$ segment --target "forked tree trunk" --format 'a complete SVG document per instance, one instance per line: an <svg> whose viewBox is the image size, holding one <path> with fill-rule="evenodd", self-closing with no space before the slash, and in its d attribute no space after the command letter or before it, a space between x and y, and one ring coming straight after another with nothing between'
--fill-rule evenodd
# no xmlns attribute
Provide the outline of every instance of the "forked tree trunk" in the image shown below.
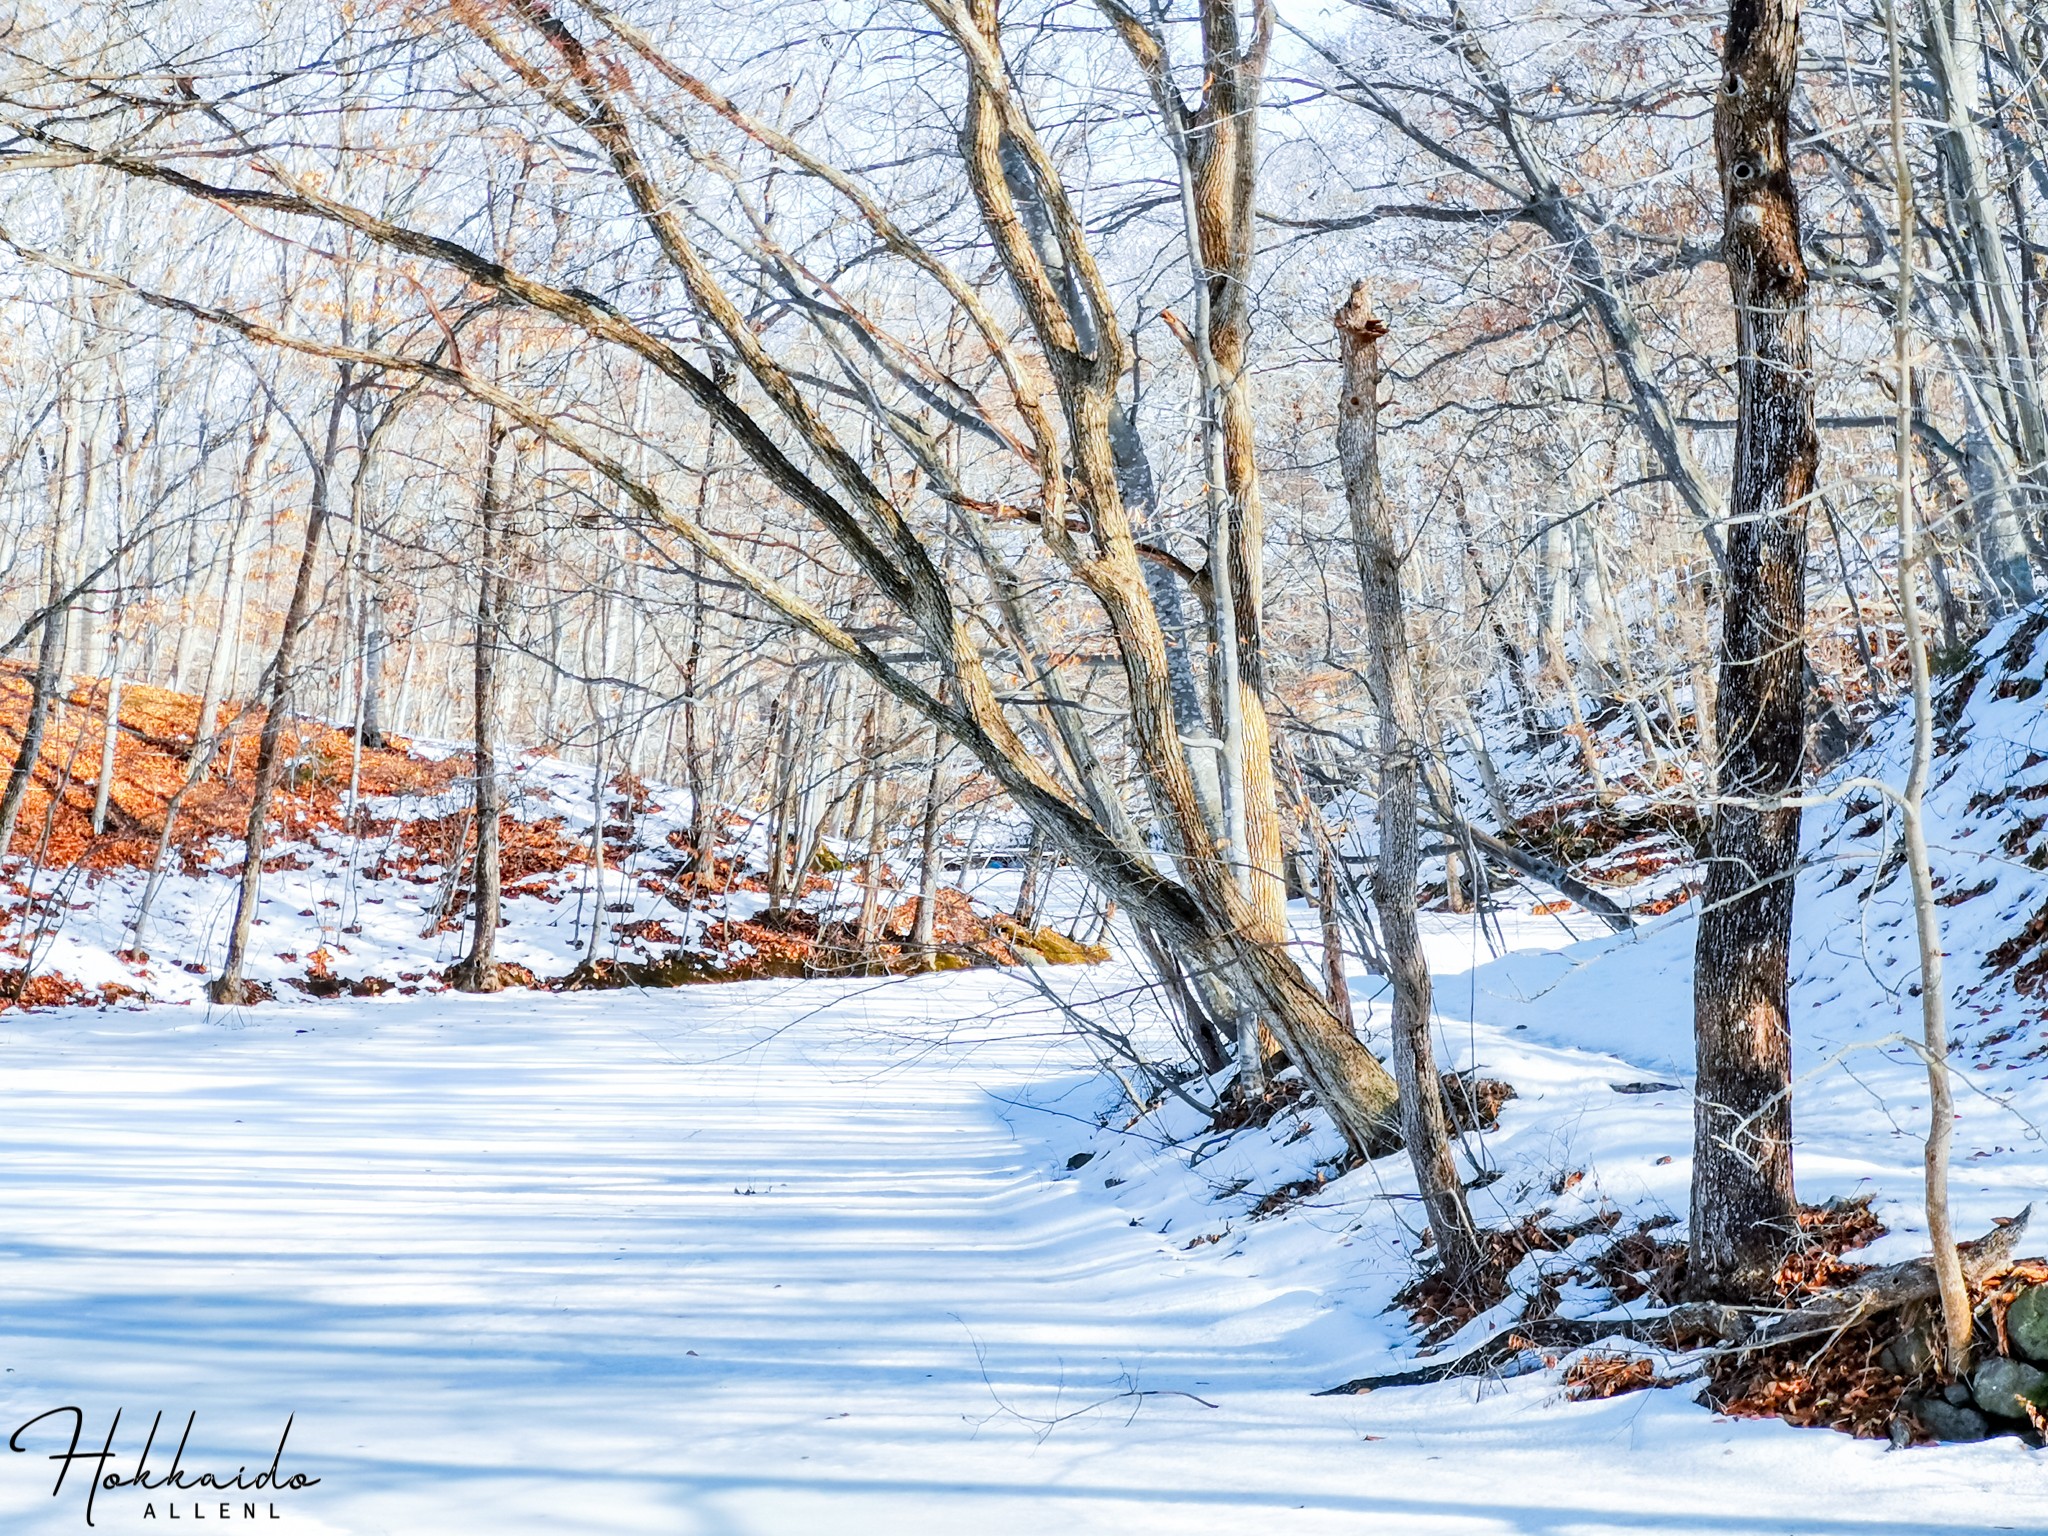
<svg viewBox="0 0 2048 1536"><path fill-rule="evenodd" d="M271 673L267 712L260 736L251 805L243 839L244 859L228 950L221 974L209 985L209 995L215 1003L234 1005L250 1001L243 974L259 895L267 819L281 772L282 743L300 641L313 605L313 579L328 515L330 474L339 450L341 420L349 395L350 368L345 364L331 402L323 446L312 462L312 490L299 563Z"/></svg>
<svg viewBox="0 0 2048 1536"><path fill-rule="evenodd" d="M1335 317L1343 369L1338 418L1338 449L1350 512L1370 644L1370 676L1379 718L1378 854L1371 882L1394 991L1391 1056L1399 1089L1403 1133L1445 1274L1460 1287L1476 1276L1483 1264L1482 1250L1455 1166L1431 1039L1432 985L1416 917L1417 818L1424 746L1401 595L1399 543L1381 481L1377 455L1378 341L1387 329L1372 313L1362 281Z"/></svg>
<svg viewBox="0 0 2048 1536"><path fill-rule="evenodd" d="M499 465L506 430L493 421L488 432L479 509L478 595L474 647L473 715L474 799L478 838L472 880L470 951L447 974L452 986L477 993L499 990L502 984L495 959L495 937L502 911L500 844L502 800L494 742L498 709L496 657L502 609Z"/></svg>
<svg viewBox="0 0 2048 1536"><path fill-rule="evenodd" d="M1788 959L1801 812L1768 803L1798 789L1804 747L1804 585L1808 511L1817 462L1806 271L1789 156L1789 105L1796 81L1800 0L1732 0L1724 43L1724 76L1715 103L1714 125L1725 211L1723 246L1738 323L1738 400L1717 695L1721 758L1697 940L1694 987L1697 1073L1688 1288L1697 1299L1741 1300L1764 1296L1797 1229L1792 1162Z"/></svg>

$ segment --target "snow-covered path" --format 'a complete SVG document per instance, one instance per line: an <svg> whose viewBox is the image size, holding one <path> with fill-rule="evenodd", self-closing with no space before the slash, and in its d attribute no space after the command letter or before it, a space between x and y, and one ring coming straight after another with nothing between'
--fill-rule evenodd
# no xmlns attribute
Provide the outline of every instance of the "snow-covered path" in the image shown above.
<svg viewBox="0 0 2048 1536"><path fill-rule="evenodd" d="M444 997L260 1010L225 1023L182 1009L11 1017L0 1038L0 1435L49 1408L80 1405L93 1449L120 1407L116 1469L131 1469L151 1415L166 1414L153 1470L196 1410L187 1470L266 1466L287 1415L296 1415L284 1464L321 1482L275 1498L279 1531L356 1533L1246 1531L1811 1533L2048 1530L2048 1483L2017 1441L1900 1456L1823 1433L1716 1421L1674 1392L1566 1406L1542 1376L1476 1395L1469 1384L1331 1400L1310 1396L1382 1348L1389 1322L1347 1302L1339 1263L1329 1286L1136 1225L1098 1181L1065 1176L1057 1117L1012 1106L1017 1093L1086 1064L1010 977L977 972L919 982L730 986L651 995ZM52 1420L0 1458L0 1530L84 1530L82 1482L51 1498ZM126 1488L99 1496L97 1530L166 1530L169 1504Z"/></svg>

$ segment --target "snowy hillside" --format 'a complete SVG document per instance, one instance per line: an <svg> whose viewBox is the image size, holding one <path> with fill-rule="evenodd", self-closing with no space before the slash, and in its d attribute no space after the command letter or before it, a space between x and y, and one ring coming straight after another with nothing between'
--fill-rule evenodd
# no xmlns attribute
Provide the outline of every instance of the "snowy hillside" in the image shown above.
<svg viewBox="0 0 2048 1536"><path fill-rule="evenodd" d="M1513 1269L1508 1296L1453 1335L1408 1325L1396 1301L1429 1251L1409 1169L1397 1158L1346 1171L1342 1138L1314 1108L1283 1111L1269 1126L1220 1134L1177 1097L1136 1118L1120 1093L1073 1084L1062 1110L1093 1102L1104 1133L1068 1139L1089 1161L1074 1174L1156 1230L1172 1232L1196 1264L1247 1263L1317 1275L1384 1330L1360 1358L1332 1364L1326 1385L1454 1355L1520 1317L1647 1316L1664 1244L1684 1237L1690 1179L1693 903L1616 937L1526 891L1498 955L1477 920L1439 915L1427 929L1446 1068L1510 1085L1497 1130L1464 1130L1456 1142L1483 1226L1551 1233ZM1959 1232L1974 1236L2036 1201L2048 1212L2048 1004L2048 814L2048 726L2037 698L2048 663L2048 622L2037 612L2001 624L1948 684L1939 710L1945 731L1928 808L1945 929L1958 1104L1953 1195ZM1853 1252L1853 1262L1881 1264L1927 1252L1921 1166L1927 1096L1924 1068L1903 1037L1918 1033L1915 939L1895 814L1880 794L1848 787L1836 803L1807 811L1794 933L1795 1159L1801 1198L1811 1205L1866 1199L1886 1234ZM1911 721L1895 713L1831 778L1903 782ZM1384 985L1356 970L1351 977L1363 1029L1385 1030ZM2048 1248L2037 1229L2025 1251Z"/></svg>
<svg viewBox="0 0 2048 1536"><path fill-rule="evenodd" d="M715 872L690 872L691 802L686 792L527 753L506 773L499 958L530 984L658 984L834 970L857 962L831 949L833 927L847 928L861 908L864 877L838 839L827 839L803 883L778 903L763 882L768 832L761 818L724 811ZM298 751L299 773L282 806L283 835L268 842L248 974L277 1000L440 990L445 969L465 952L475 838L468 756L449 747L407 742L359 753L344 733L308 727ZM155 840L137 834L90 837L76 788L31 808L50 822L42 858L17 858L0 894L0 926L11 962L0 981L0 1009L16 1001L200 1004L226 944L242 857L241 824L247 805L247 772L204 779L151 892ZM178 735L198 706L187 696L134 688L125 698L124 730L135 737L112 808L133 829L159 823L179 766ZM942 963L1017 963L1022 934L998 932L957 890L959 864L982 865L1007 844L1001 825L977 826L978 849L950 835L940 849L957 867L937 896ZM879 867L885 937L908 935L916 850L886 849Z"/></svg>

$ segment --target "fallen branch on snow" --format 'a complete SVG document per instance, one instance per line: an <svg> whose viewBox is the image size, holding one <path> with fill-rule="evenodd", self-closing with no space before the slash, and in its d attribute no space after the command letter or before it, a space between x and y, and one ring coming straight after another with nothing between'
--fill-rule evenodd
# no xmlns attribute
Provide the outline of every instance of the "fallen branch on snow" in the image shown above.
<svg viewBox="0 0 2048 1536"><path fill-rule="evenodd" d="M1451 1358L1424 1363L1404 1370L1362 1377L1325 1390L1317 1395L1357 1395L1384 1388L1426 1384L1459 1377L1490 1375L1530 1351L1587 1347L1616 1337L1673 1349L1712 1340L1731 1351L1742 1351L1836 1333L1864 1320L1935 1298L1938 1289L1930 1260L1919 1258L1868 1272L1844 1285L1816 1295L1796 1307L1775 1309L1731 1306L1715 1303L1684 1303L1652 1316L1635 1318L1521 1320ZM2009 1265L2033 1213L2031 1204L2016 1217L1974 1241L1958 1245L1966 1281L1973 1289Z"/></svg>

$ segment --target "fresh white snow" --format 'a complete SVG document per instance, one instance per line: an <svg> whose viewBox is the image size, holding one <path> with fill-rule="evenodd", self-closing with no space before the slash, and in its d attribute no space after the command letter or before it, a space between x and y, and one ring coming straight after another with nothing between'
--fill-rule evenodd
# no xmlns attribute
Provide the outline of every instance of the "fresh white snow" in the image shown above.
<svg viewBox="0 0 2048 1536"><path fill-rule="evenodd" d="M147 985L154 1005L0 1015L0 1432L75 1404L91 1451L121 1410L112 1470L130 1472L155 1415L165 1415L148 1467L161 1478L189 1413L185 1471L264 1470L290 1416L283 1469L320 1482L259 1500L284 1531L361 1533L696 1533L1380 1530L1465 1536L2048 1531L2048 1464L2016 1439L1897 1452L1827 1432L1715 1417L1683 1386L1581 1405L1564 1400L1557 1368L1348 1398L1317 1390L1414 1362L1421 1341L1390 1299L1414 1272L1420 1221L1403 1157L1344 1174L1276 1216L1253 1217L1266 1194L1334 1167L1341 1144L1319 1110L1224 1138L1172 1096L1140 1116L1074 1017L1131 1030L1155 1060L1175 1056L1128 965L477 998L438 992L209 1011L180 959L217 953L225 879L173 876L147 964L117 956L139 882L116 874L81 890L41 960L81 979ZM1514 1084L1497 1129L1469 1146L1481 1220L1684 1217L1689 1176L1691 909L1618 938L1511 891L1498 956L1469 919L1426 916L1444 1060ZM2033 802L2048 797L2047 642L2014 646L1958 704L1928 809L1944 893L1959 1093L1954 1204L1965 1233L2042 1201L2030 1251L2048 1249L2048 1008L1986 958L2048 904L2048 850ZM1796 1159L1804 1199L1868 1193L1891 1233L1863 1255L1880 1262L1926 1251L1919 1205L1925 1074L1897 1037L1917 1030L1912 927L1881 801L1811 811L1795 931ZM462 936L422 931L435 885L364 877L365 850L335 837L286 847L303 866L270 876L258 974L281 980L326 946L344 975L424 976L453 957ZM86 1463L51 1497L62 1424L47 1418L0 1460L0 1534L84 1530ZM599 896L576 867L510 908L501 951L554 975L574 964ZM94 1529L159 1532L219 1505L120 1487L97 1497ZM590 828L586 771L539 759L521 771L526 809ZM1611 1307L1574 1252L1526 1259L1516 1289L1553 1281L1570 1316ZM723 913L612 876L603 898L691 933ZM1842 772L1902 777L1903 723L1891 720ZM658 851L688 806L661 790L642 840ZM1362 1027L1385 1028L1379 982L1352 974ZM969 871L988 900L1007 906L1016 875ZM1068 921L1093 903L1065 877L1054 904ZM1517 1315L1513 1297L1468 1335Z"/></svg>
<svg viewBox="0 0 2048 1536"><path fill-rule="evenodd" d="M1352 1397L1311 1395L1414 1346L1383 1298L1403 1277L1393 1159L1279 1220L1255 1224L1209 1191L1222 1166L1095 1127L1107 1081L1036 995L1013 976L979 971L922 980L740 984L664 992L395 998L206 1015L183 1008L9 1016L0 1035L7 1112L0 1124L0 1429L69 1403L85 1409L91 1449L119 1406L118 1469L131 1466L150 1416L198 1414L186 1468L265 1467L287 1415L296 1415L283 1467L322 1481L275 1498L281 1530L348 1533L1234 1531L1858 1533L2048 1529L2048 1473L2017 1440L1902 1454L1821 1431L1716 1419L1677 1389L1582 1405L1562 1402L1554 1373ZM1483 1059L1523 1087L1493 1145L1504 1165L1594 1131L1614 1064L1500 1025L1472 1026ZM0 1461L0 1530L83 1530L82 1484L51 1498L48 1438ZM163 1503L128 1488L99 1496L97 1530L167 1530ZM1683 1095L1631 1099L1632 1135L1684 1149ZM1463 932L1436 934L1445 1002L1462 992ZM1520 958L1481 969L1468 995L1497 990ZM1062 973L1062 986L1114 988L1112 971ZM1683 1155L1653 1187L1682 1203ZM1075 1172L1071 1153L1121 1141ZM1187 1249L1199 1226L1233 1238Z"/></svg>

